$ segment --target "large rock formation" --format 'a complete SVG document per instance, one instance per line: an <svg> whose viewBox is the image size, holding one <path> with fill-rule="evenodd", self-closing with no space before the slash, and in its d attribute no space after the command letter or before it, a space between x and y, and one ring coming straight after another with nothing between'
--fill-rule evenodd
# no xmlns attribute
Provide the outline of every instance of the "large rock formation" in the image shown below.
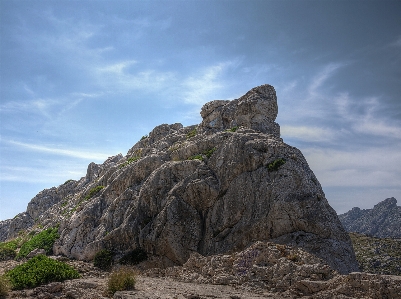
<svg viewBox="0 0 401 299"><path fill-rule="evenodd" d="M350 232L355 232L381 238L401 238L401 207L397 205L397 200L393 197L384 200L373 207L373 209L362 209L355 207L351 210L343 214L339 215L339 218L346 230Z"/></svg>
<svg viewBox="0 0 401 299"><path fill-rule="evenodd" d="M55 253L82 260L91 260L99 249L108 248L119 254L141 247L151 254L162 257L165 265L184 264L193 252L208 255L239 251L259 240L276 242L300 247L324 260L332 267L342 273L347 273L358 269L351 243L335 212L328 203L320 184L300 151L284 143L280 137L279 125L274 122L277 114L277 102L274 88L268 84L253 89L240 98L232 101L215 101L205 104L201 112L204 121L198 126L184 127L180 124L158 126L148 135L130 149L125 157L118 155L99 165L93 163L89 165L87 176L78 181L67 182L57 188L44 191L45 199L36 198L29 206L27 213L33 222L48 226L60 223L61 236L54 246Z"/></svg>

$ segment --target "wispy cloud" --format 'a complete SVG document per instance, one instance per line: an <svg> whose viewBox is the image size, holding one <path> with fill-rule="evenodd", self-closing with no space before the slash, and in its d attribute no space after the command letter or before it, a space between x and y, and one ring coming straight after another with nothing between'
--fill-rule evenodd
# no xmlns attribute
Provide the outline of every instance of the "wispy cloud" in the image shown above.
<svg viewBox="0 0 401 299"><path fill-rule="evenodd" d="M223 81L223 75L232 64L232 62L225 62L210 66L203 69L196 74L191 76L184 80L182 85L183 89L183 98L185 102L193 104L202 104L208 101L218 99L218 91L224 86Z"/></svg>
<svg viewBox="0 0 401 299"><path fill-rule="evenodd" d="M108 158L110 155L107 154L81 150L77 149L64 149L35 144L26 143L17 141L10 140L6 141L7 140L1 140L7 143L15 146L19 148L25 149L38 152L55 155L65 156L83 159L91 159L97 161L102 161Z"/></svg>
<svg viewBox="0 0 401 299"><path fill-rule="evenodd" d="M321 71L314 77L309 85L308 89L310 96L312 96L321 95L318 89L332 76L333 76L336 71L341 67L345 65L342 63L330 63L324 67L322 71Z"/></svg>
<svg viewBox="0 0 401 299"><path fill-rule="evenodd" d="M281 135L285 138L291 138L309 142L327 142L335 140L337 136L337 132L327 128L307 126L293 126L285 125L280 127Z"/></svg>
<svg viewBox="0 0 401 299"><path fill-rule="evenodd" d="M303 152L307 159L311 167L323 185L328 187L333 186L373 187L379 187L388 186L399 187L399 179L401 176L401 152L393 147L391 148L374 148L355 150L340 150L312 148L303 149Z"/></svg>
<svg viewBox="0 0 401 299"><path fill-rule="evenodd" d="M36 100L20 101L12 101L4 103L0 107L0 113L21 112L27 112L40 114L50 119L51 115L50 110L55 106L59 105L60 101L52 99L34 99Z"/></svg>

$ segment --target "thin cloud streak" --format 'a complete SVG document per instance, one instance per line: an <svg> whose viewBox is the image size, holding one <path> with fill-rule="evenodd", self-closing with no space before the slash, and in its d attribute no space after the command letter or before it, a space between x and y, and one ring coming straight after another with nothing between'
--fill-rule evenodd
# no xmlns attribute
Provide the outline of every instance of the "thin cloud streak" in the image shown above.
<svg viewBox="0 0 401 299"><path fill-rule="evenodd" d="M83 159L92 159L98 161L103 161L107 159L110 155L101 153L91 152L79 150L74 150L54 148L40 145L26 143L15 141L10 140L8 141L4 141L10 144L14 145L18 147L34 151L49 154L78 158Z"/></svg>

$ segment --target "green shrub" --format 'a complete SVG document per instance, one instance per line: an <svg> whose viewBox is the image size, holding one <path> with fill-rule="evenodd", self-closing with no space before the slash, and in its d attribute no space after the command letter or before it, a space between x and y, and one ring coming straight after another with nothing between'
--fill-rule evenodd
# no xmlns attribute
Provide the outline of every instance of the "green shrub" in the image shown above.
<svg viewBox="0 0 401 299"><path fill-rule="evenodd" d="M277 159L271 163L270 164L269 163L267 167L269 171L276 171L278 170L280 166L284 165L286 161L284 160L286 159L280 158L278 159Z"/></svg>
<svg viewBox="0 0 401 299"><path fill-rule="evenodd" d="M97 186L95 187L90 189L89 193L85 196L84 200L88 200L94 196L104 188L106 187L104 186Z"/></svg>
<svg viewBox="0 0 401 299"><path fill-rule="evenodd" d="M135 162L141 158L140 156L136 156L129 158L126 162L122 163L119 167L120 169L134 162Z"/></svg>
<svg viewBox="0 0 401 299"><path fill-rule="evenodd" d="M188 160L195 160L195 159L203 161L204 159L202 155L203 154L197 154L199 155L195 155L188 158Z"/></svg>
<svg viewBox="0 0 401 299"><path fill-rule="evenodd" d="M0 261L4 261L14 259L16 255L16 251L14 249L6 248L0 248Z"/></svg>
<svg viewBox="0 0 401 299"><path fill-rule="evenodd" d="M111 251L106 249L103 249L96 253L93 261L95 266L103 270L107 270L106 271L110 270L113 262L113 255Z"/></svg>
<svg viewBox="0 0 401 299"><path fill-rule="evenodd" d="M133 290L135 287L135 282L136 276L135 272L131 269L124 267L123 267L111 273L108 279L107 286L107 290L110 295L113 295L115 292L120 291L124 291Z"/></svg>
<svg viewBox="0 0 401 299"><path fill-rule="evenodd" d="M8 279L4 276L0 276L0 298L5 298L7 296L10 289L10 283Z"/></svg>
<svg viewBox="0 0 401 299"><path fill-rule="evenodd" d="M216 148L211 148L213 149L206 150L200 154L195 155L188 158L188 160L192 160L197 159L202 161L204 160L204 156L207 156L205 157L210 158L212 155L216 150Z"/></svg>
<svg viewBox="0 0 401 299"><path fill-rule="evenodd" d="M191 138L195 136L196 136L197 132L196 128L191 131L186 135L187 139Z"/></svg>
<svg viewBox="0 0 401 299"><path fill-rule="evenodd" d="M22 245L19 252L17 256L17 259L25 257L33 250L36 249L43 249L45 250L47 254L51 254L54 242L59 238L58 229L58 227L54 227L56 228L51 228L44 230L31 238L31 239L23 244Z"/></svg>
<svg viewBox="0 0 401 299"><path fill-rule="evenodd" d="M5 242L0 242L0 249L9 249L16 250L19 245L22 239L23 238L19 237L18 238Z"/></svg>
<svg viewBox="0 0 401 299"><path fill-rule="evenodd" d="M212 149L207 150L203 152L203 156L204 155L208 158L210 158L212 155L216 150L216 148L212 148Z"/></svg>
<svg viewBox="0 0 401 299"><path fill-rule="evenodd" d="M145 136L142 136L140 140L142 141L143 140L148 138L148 135L143 135Z"/></svg>
<svg viewBox="0 0 401 299"><path fill-rule="evenodd" d="M131 265L135 265L143 261L147 260L147 255L146 251L140 248L137 248L133 250L124 255L119 261L120 264L127 265L127 264Z"/></svg>
<svg viewBox="0 0 401 299"><path fill-rule="evenodd" d="M5 275L10 281L12 289L16 289L33 288L39 285L55 281L63 281L68 279L79 278L80 276L76 270L70 266L62 262L51 259L44 255L39 255L5 273Z"/></svg>
<svg viewBox="0 0 401 299"><path fill-rule="evenodd" d="M236 132L238 128L236 125L235 127L233 127L227 130L227 131L232 132Z"/></svg>

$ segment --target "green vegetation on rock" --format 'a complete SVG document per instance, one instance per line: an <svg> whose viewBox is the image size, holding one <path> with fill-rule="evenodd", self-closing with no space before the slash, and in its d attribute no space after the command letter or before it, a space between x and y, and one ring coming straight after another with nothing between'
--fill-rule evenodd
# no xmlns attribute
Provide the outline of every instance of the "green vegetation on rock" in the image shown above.
<svg viewBox="0 0 401 299"><path fill-rule="evenodd" d="M200 154L195 155L188 158L188 160L195 160L195 159L203 161L205 157L210 158L216 150L216 148L211 148L213 149L206 150Z"/></svg>
<svg viewBox="0 0 401 299"><path fill-rule="evenodd" d="M5 278L9 279L12 289L16 289L33 288L39 285L55 281L63 281L68 279L79 278L80 276L76 270L70 266L62 262L54 260L43 255L38 255L26 262L5 273Z"/></svg>
<svg viewBox="0 0 401 299"><path fill-rule="evenodd" d="M286 161L284 160L286 159L280 158L278 159L277 159L271 163L270 164L269 163L267 167L269 171L276 171L278 170L280 166L284 165Z"/></svg>
<svg viewBox="0 0 401 299"><path fill-rule="evenodd" d="M141 157L139 156L136 156L129 158L126 162L122 163L119 167L120 169L134 162L138 161Z"/></svg>
<svg viewBox="0 0 401 299"><path fill-rule="evenodd" d="M0 248L0 261L4 261L14 259L17 254L15 250L14 249L6 248Z"/></svg>
<svg viewBox="0 0 401 299"><path fill-rule="evenodd" d="M97 186L95 187L91 189L90 189L89 193L85 196L84 200L88 200L94 196L104 188L106 187L104 186Z"/></svg>
<svg viewBox="0 0 401 299"><path fill-rule="evenodd" d="M191 138L195 136L196 136L197 132L197 129L196 128L191 131L186 135L187 139Z"/></svg>
<svg viewBox="0 0 401 299"><path fill-rule="evenodd" d="M36 249L43 249L45 250L47 254L51 254L54 242L59 238L58 230L58 226L54 228L49 228L41 232L34 236L29 240L22 244L19 252L17 256L17 259L25 257L33 250Z"/></svg>

